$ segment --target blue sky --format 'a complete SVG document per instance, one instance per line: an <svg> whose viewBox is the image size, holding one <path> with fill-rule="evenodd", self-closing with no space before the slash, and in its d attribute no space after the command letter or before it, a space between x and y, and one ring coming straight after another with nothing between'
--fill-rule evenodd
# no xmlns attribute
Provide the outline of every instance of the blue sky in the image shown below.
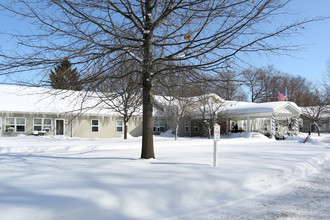
<svg viewBox="0 0 330 220"><path fill-rule="evenodd" d="M321 81L323 75L326 71L326 63L330 58L330 20L306 25L303 30L301 30L300 34L292 38L292 42L296 44L302 45L302 49L292 52L287 56L270 55L268 56L251 56L247 61L257 67L261 67L269 65L274 65L274 67L282 72L288 73L294 75L300 75L316 83ZM317 16L330 16L330 0L293 0L288 7L289 12L296 13L291 17L305 18L309 18ZM23 30L27 28L22 21L18 21L14 18L10 18L6 17L2 14L0 14L0 32L16 29ZM4 48L16 48L16 46L0 37L1 41L1 46Z"/></svg>
<svg viewBox="0 0 330 220"><path fill-rule="evenodd" d="M251 61L257 66L261 66L274 65L274 67L282 72L289 73L293 75L300 75L316 83L322 81L322 76L326 71L326 64L327 60L330 60L330 20L319 22L305 26L301 33L293 38L292 42L296 44L302 45L302 49L290 53L291 56L279 56L275 55L256 57L254 61ZM297 14L299 18L322 16L330 16L330 0L293 0L289 6L290 6L289 10Z"/></svg>

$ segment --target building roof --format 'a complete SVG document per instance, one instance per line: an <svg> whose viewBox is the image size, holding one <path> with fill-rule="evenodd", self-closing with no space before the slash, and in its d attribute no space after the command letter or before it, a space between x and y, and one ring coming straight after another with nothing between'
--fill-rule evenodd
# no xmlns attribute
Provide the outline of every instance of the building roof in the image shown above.
<svg viewBox="0 0 330 220"><path fill-rule="evenodd" d="M231 116L242 117L269 117L273 115L276 117L283 117L298 116L300 115L302 111L301 110L295 103L286 101L282 101L262 103L241 102L231 101L226 101L225 106L225 113Z"/></svg>
<svg viewBox="0 0 330 220"><path fill-rule="evenodd" d="M49 88L16 86L8 85L0 85L0 112L7 113L21 113L29 114L33 113L44 114L67 114L71 113L78 114L80 113L94 115L118 115L118 113L108 107L105 103L101 103L98 94L82 91L58 90ZM255 103L248 102L226 101L215 94L210 94L205 96L209 101L221 106L217 111L233 117L268 117L273 115L277 117L299 116L301 112L300 108L295 103L283 101L281 102ZM166 103L166 98L159 96L153 96L156 103ZM154 116L161 116L163 111L155 106L154 111ZM190 101L194 103L198 103L201 97L192 97ZM199 105L197 104L192 107L197 109ZM141 109L135 114L140 115L141 113ZM171 103L175 105L176 101L175 100Z"/></svg>
<svg viewBox="0 0 330 220"><path fill-rule="evenodd" d="M100 100L91 94L81 91L59 90L47 88L35 87L29 87L6 85L0 85L0 112L7 113L22 113L29 114L27 113L50 114L67 114L72 113L76 114L80 113L89 114L102 115L117 114L114 110L107 108L105 104L100 103Z"/></svg>

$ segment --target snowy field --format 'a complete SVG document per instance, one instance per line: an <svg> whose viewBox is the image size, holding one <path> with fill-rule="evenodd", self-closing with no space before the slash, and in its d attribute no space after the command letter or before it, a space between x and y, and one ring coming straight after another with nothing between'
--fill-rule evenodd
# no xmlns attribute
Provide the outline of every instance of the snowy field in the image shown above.
<svg viewBox="0 0 330 220"><path fill-rule="evenodd" d="M165 219L169 220L192 219L254 219L262 218L264 209L272 219L284 219L291 216L276 214L276 209L286 209L280 205L300 197L302 192L312 192L317 188L312 177L322 178L319 173L325 170L330 171L330 134L313 135L308 143L302 144L306 134L283 141L271 140L259 134L253 133L244 133L236 136L223 137L219 143L219 167L212 167L213 141L201 138L180 138L176 141L172 138L155 136L155 151L157 159L147 160L140 159L141 138L119 139L83 139L63 137L43 137L23 136L8 138L0 138L0 220L35 220L110 219ZM320 214L316 213L309 219L330 218L329 208ZM302 188L302 179L312 183ZM329 200L329 193L323 198ZM269 215L270 210L275 215Z"/></svg>

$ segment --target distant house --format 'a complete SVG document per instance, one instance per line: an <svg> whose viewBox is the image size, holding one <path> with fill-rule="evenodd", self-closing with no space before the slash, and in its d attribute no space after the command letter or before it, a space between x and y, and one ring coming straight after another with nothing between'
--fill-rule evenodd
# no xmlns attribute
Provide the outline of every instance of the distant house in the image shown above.
<svg viewBox="0 0 330 220"><path fill-rule="evenodd" d="M316 132L320 131L321 132L325 132L329 133L330 131L330 106L328 105L326 106L319 106L301 107L302 111L301 117L302 121L300 128L300 131L305 132L309 132L309 130L312 132Z"/></svg>
<svg viewBox="0 0 330 220"><path fill-rule="evenodd" d="M73 137L94 138L112 138L122 136L124 129L123 116L111 109L104 103L100 103L99 97L83 91L65 91L46 88L27 87L0 85L0 136L14 136L19 134L32 135L64 135ZM178 136L205 136L207 129L212 129L211 119L216 119L222 126L222 132L234 132L237 124L237 132L248 131L258 131L270 136L283 132L298 132L298 118L301 113L300 109L295 103L287 102L254 103L244 102L226 101L214 94L209 94L204 96L194 97L179 100L172 98L154 96L153 127L154 135L177 127ZM132 136L142 136L142 116L141 109L128 121L128 133Z"/></svg>

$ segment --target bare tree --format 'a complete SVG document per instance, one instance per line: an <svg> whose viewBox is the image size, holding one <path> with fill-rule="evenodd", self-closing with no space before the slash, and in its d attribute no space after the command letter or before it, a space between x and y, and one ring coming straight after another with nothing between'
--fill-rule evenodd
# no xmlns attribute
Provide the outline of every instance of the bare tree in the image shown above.
<svg viewBox="0 0 330 220"><path fill-rule="evenodd" d="M295 103L300 106L311 106L320 105L321 101L319 92L316 86L305 78L300 76L294 76L277 70L272 66L268 66L252 70L250 69L246 71L242 74L246 82L247 87L250 88L251 96L252 101L257 102L264 102L277 101L277 97L280 92L287 91L287 101L291 101Z"/></svg>
<svg viewBox="0 0 330 220"><path fill-rule="evenodd" d="M177 140L178 136L178 134L179 126L186 117L188 117L193 110L196 103L196 102L197 101L190 97L158 96L158 105L159 107L160 105L164 112L165 119L170 129L174 130L175 140Z"/></svg>
<svg viewBox="0 0 330 220"><path fill-rule="evenodd" d="M263 80L264 74L262 70L260 69L255 68L253 69L251 68L246 70L242 73L243 81L244 79L244 84L249 88L251 95L251 101L254 102L259 102L262 97L263 92L265 88L263 84Z"/></svg>
<svg viewBox="0 0 330 220"><path fill-rule="evenodd" d="M238 74L232 71L228 70L227 71L223 71L219 72L217 77L210 82L206 82L206 83L205 87L210 88L208 92L209 93L214 93L218 95L222 98L226 100L246 101L247 97L245 93L242 88L243 86L243 81L238 78Z"/></svg>
<svg viewBox="0 0 330 220"><path fill-rule="evenodd" d="M322 124L327 122L325 119L324 121L322 120L324 116L324 115L328 115L329 110L328 109L329 107L325 105L319 105L317 106L311 106L305 107L303 108L303 112L307 117L311 119L312 123L312 124L316 125L316 126L318 130L318 134L320 137L320 126L324 125Z"/></svg>
<svg viewBox="0 0 330 220"><path fill-rule="evenodd" d="M123 117L124 129L124 139L127 139L128 129L127 125L130 118L141 110L142 99L141 92L140 79L136 63L132 61L133 62L122 62L122 65L118 67L118 69L112 71L110 74L114 74L118 76L118 78L107 77L106 73L103 74L103 77L99 77L99 81L94 81L92 88L97 91L96 94L108 108L113 109ZM120 76L128 75L125 77L120 77Z"/></svg>
<svg viewBox="0 0 330 220"><path fill-rule="evenodd" d="M72 0L13 0L0 3L0 7L17 15L21 16L35 25L31 33L16 34L20 48L19 53L1 52L0 73L7 74L18 72L49 69L63 57L67 58L87 73L86 81L90 81L102 74L98 72L92 75L91 68L108 62L113 65L108 70L115 68L122 56L129 55L138 62L141 68L140 74L143 103L143 132L141 158L155 158L153 143L152 103L152 90L156 76L171 69L176 71L178 66L182 69L198 69L212 75L214 70L221 68L223 64L235 61L241 53L258 52L271 52L289 48L281 38L282 45L276 44L271 39L278 37L285 37L294 32L310 20L306 20L278 25L268 25L280 14L284 13L284 8L291 0L261 0L257 1L245 0L230 1L226 0L182 0L178 1L170 0L117 0L111 1L97 0L93 1L87 0L76 1ZM173 67L173 63L181 64Z"/></svg>
<svg viewBox="0 0 330 220"><path fill-rule="evenodd" d="M199 117L200 113L202 117L202 121L206 129L207 133L207 137L210 139L211 137L214 124L217 120L217 117L220 111L220 108L223 106L224 100L214 94L205 94L203 95L198 97L197 96L199 105L197 113Z"/></svg>
<svg viewBox="0 0 330 220"><path fill-rule="evenodd" d="M193 84L193 79L189 76L192 74L191 71L178 71L168 71L166 75L158 79L158 83L155 89L155 93L159 94L154 101L155 104L162 109L164 113L165 119L170 129L174 131L176 141L178 137L178 132L179 126L183 121L186 118L190 115L191 111L193 111L196 100L191 97L205 90L201 87L200 83ZM198 89L195 88L198 87Z"/></svg>

